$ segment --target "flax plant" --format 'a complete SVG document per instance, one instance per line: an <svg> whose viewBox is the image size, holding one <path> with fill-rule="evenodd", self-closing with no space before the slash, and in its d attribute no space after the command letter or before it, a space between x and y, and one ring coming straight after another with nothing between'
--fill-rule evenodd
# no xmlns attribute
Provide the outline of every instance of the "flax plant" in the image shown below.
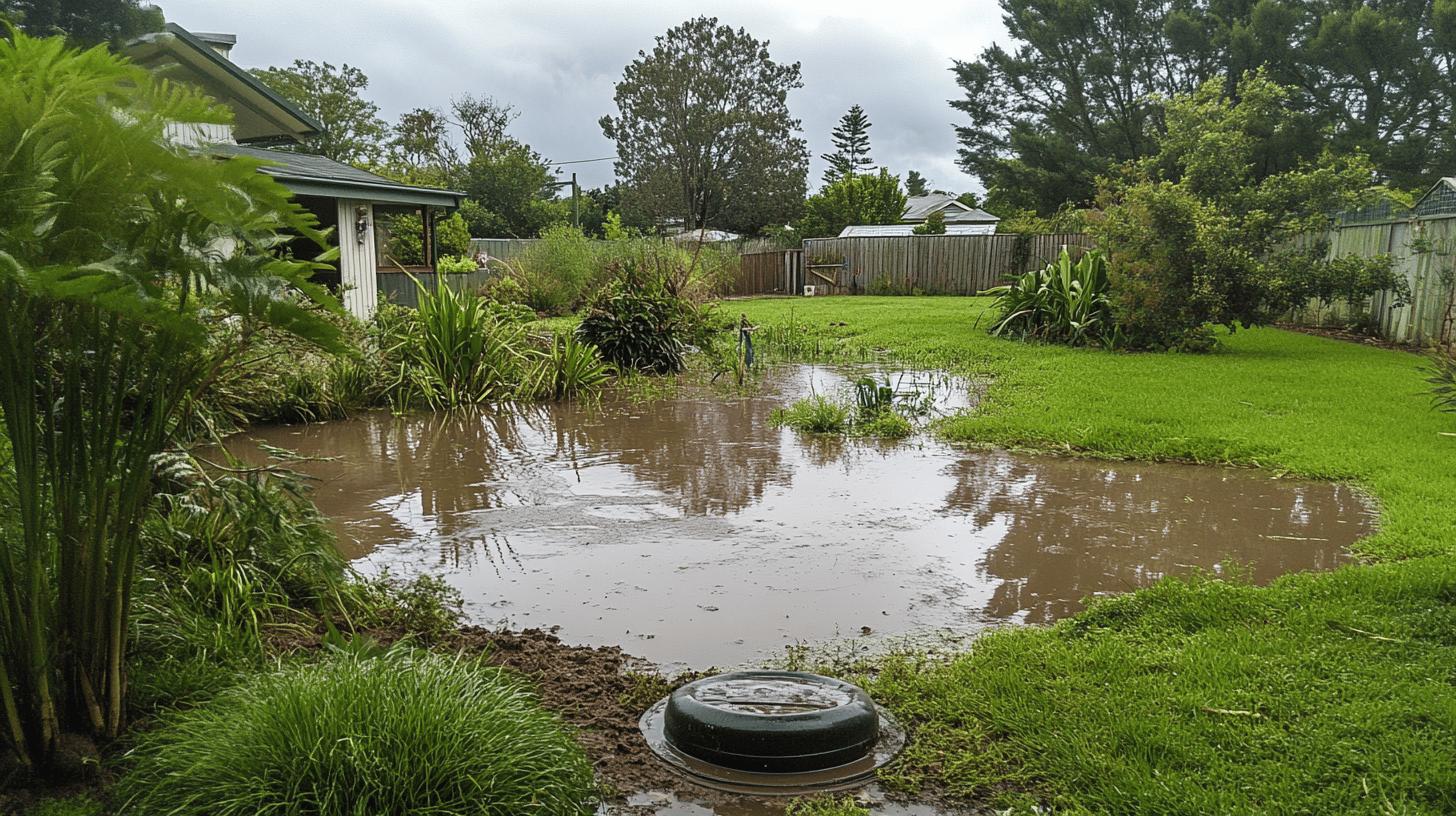
<svg viewBox="0 0 1456 816"><path fill-rule="evenodd" d="M194 91L164 81L101 48L73 51L58 38L37 40L12 29L0 45L0 235L0 405L12 455L0 478L15 509L0 527L0 713L5 741L24 764L44 766L63 732L116 736L123 724L130 609L143 520L150 505L155 458L167 447L181 406L205 389L228 357L205 347L204 325L219 320L272 324L329 348L337 343L337 329L317 316L317 305L339 308L307 278L320 264L285 259L285 243L300 234L324 245L315 221L251 160L217 160L167 142L167 122L227 123L228 113Z"/></svg>

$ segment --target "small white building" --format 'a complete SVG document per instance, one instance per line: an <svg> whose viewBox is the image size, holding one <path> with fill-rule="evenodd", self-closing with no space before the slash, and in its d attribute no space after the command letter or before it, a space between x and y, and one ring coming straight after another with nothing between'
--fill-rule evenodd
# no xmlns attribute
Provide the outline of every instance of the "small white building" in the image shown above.
<svg viewBox="0 0 1456 816"><path fill-rule="evenodd" d="M236 40L234 35L194 33L169 23L164 30L138 38L127 45L124 53L135 62L173 80L194 85L234 112L232 127L177 122L168 133L175 142L222 157L246 156L271 163L261 169L293 192L296 201L316 215L321 226L333 228L340 251L337 275L321 275L318 279L340 293L346 309L362 319L373 315L378 299L379 240L375 230L376 209L412 212L421 217L427 266L435 263L433 226L437 216L459 206L463 193L404 184L321 156L275 149L279 144L294 144L321 131L321 125L228 58Z"/></svg>
<svg viewBox="0 0 1456 816"><path fill-rule="evenodd" d="M853 225L845 227L838 237L888 237L912 235L915 227L923 223L935 212L941 212L946 228L945 235L986 235L995 234L999 217L961 202L954 197L944 193L932 193L926 195L912 196L907 199L907 207L900 224L886 225Z"/></svg>

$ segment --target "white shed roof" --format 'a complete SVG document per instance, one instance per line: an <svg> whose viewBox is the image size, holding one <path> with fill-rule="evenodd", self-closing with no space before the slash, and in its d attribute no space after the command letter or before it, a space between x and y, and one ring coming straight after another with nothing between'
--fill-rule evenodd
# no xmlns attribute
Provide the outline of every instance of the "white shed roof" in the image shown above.
<svg viewBox="0 0 1456 816"><path fill-rule="evenodd" d="M911 236L916 225L912 224L898 224L894 225L853 225L845 227L838 237L888 237ZM945 235L995 235L996 223L972 224L958 224L947 221Z"/></svg>
<svg viewBox="0 0 1456 816"><path fill-rule="evenodd" d="M925 221L933 211L941 211L947 224L956 223L996 223L1000 220L997 216L976 208L971 207L944 193L932 193L925 195L908 197L906 213L901 217L903 221L914 223Z"/></svg>

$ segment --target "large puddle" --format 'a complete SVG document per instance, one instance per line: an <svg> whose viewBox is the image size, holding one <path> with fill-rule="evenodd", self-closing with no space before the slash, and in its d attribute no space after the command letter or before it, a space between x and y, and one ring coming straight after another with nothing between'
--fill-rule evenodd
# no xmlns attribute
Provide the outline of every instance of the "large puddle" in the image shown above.
<svg viewBox="0 0 1456 816"><path fill-rule="evenodd" d="M316 502L335 522L343 549L363 572L440 573L463 592L474 621L489 625L557 627L565 642L623 646L626 651L664 665L702 667L761 662L791 644L971 632L996 622L1047 622L1081 608L1084 598L1142 587L1166 575L1234 568L1262 583L1291 571L1332 569L1346 546L1370 531L1374 519L1358 492L1344 485L1276 479L1254 471L1178 465L1117 463L964 450L919 436L900 442L805 438L771 425L769 412L799 395L844 387L845 374L801 365L780 369L760 396L738 397L700 391L644 404L624 400L399 418L380 413L342 422L254 430L245 437L327 460L294 465L317 478ZM942 411L969 404L968 386L941 378L935 403ZM241 437L229 444L240 453L252 446Z"/></svg>

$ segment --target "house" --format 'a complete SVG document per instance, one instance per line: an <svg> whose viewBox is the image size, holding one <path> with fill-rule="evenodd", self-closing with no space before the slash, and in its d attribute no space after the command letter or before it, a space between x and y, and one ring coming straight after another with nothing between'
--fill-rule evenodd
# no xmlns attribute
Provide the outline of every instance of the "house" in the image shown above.
<svg viewBox="0 0 1456 816"><path fill-rule="evenodd" d="M273 176L326 227L333 227L340 251L337 275L319 277L340 293L346 309L362 319L372 316L378 301L379 235L375 228L376 218L397 212L418 214L425 229L426 262L433 266L433 225L437 216L459 206L463 193L408 185L324 157L276 149L282 145L294 144L321 131L322 126L229 59L237 38L233 35L190 32L170 23L163 30L137 39L127 45L124 53L135 62L173 80L196 86L233 111L232 126L175 122L167 134L174 142L222 157L245 156L269 162L261 171Z"/></svg>
<svg viewBox="0 0 1456 816"><path fill-rule="evenodd" d="M915 227L923 223L935 212L941 212L946 226L945 235L987 235L995 233L999 218L982 210L971 207L944 193L931 193L926 195L912 196L907 199L907 208L899 225L853 225L846 227L838 237L884 237L912 235Z"/></svg>
<svg viewBox="0 0 1456 816"><path fill-rule="evenodd" d="M1442 177L1416 202L1410 214L1416 218L1443 215L1448 216L1452 213L1456 213L1456 176Z"/></svg>

